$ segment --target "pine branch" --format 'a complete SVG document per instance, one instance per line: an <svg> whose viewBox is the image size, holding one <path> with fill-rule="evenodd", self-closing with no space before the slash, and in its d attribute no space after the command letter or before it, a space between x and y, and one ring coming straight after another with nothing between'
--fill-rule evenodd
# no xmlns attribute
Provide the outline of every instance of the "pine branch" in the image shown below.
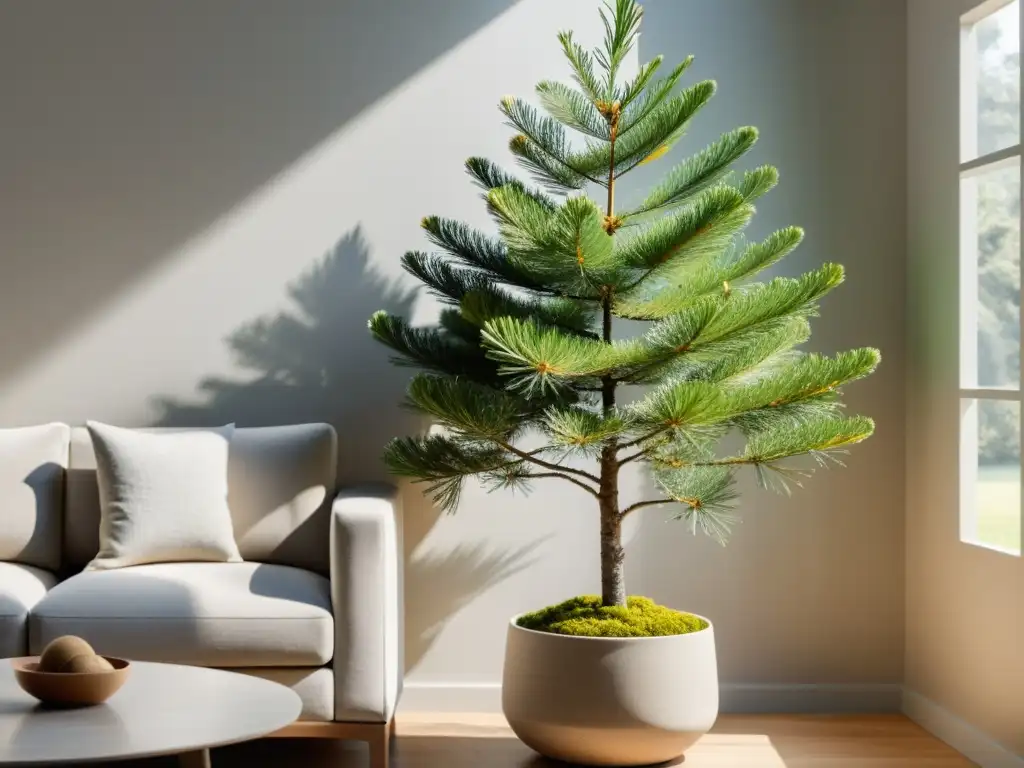
<svg viewBox="0 0 1024 768"><path fill-rule="evenodd" d="M634 511L649 506L662 505L668 503L672 503L676 501L675 499L667 498L663 498L661 499L647 500L634 503L625 508L620 514L620 517L624 518Z"/></svg>
<svg viewBox="0 0 1024 768"><path fill-rule="evenodd" d="M719 254L748 223L754 211L738 192L727 186L720 186L705 191L693 204L634 235L621 250L622 259L642 273L631 284L622 288L620 306L626 308L647 280L679 281L689 266Z"/></svg>
<svg viewBox="0 0 1024 768"><path fill-rule="evenodd" d="M599 449L610 439L624 432L627 427L626 423L621 417L614 415L610 416L575 406L549 408L544 415L544 428L551 437L554 444L582 453Z"/></svg>
<svg viewBox="0 0 1024 768"><path fill-rule="evenodd" d="M622 117L617 120L617 132L616 149L612 157L610 144L591 142L586 150L572 153L568 159L574 169L599 183L606 185L609 177L609 168L613 168L613 177L620 177L642 163L651 161L667 152L683 134L688 123L714 94L715 87L712 81L703 81L666 100L655 108L628 133L622 127Z"/></svg>
<svg viewBox="0 0 1024 768"><path fill-rule="evenodd" d="M598 494L594 489L582 482L566 474L558 472L549 472L545 473L530 473L523 476L527 478L560 478L576 485L584 490L589 494L597 498Z"/></svg>
<svg viewBox="0 0 1024 768"><path fill-rule="evenodd" d="M803 239L803 230L798 227L789 227L774 233L764 241L744 248L729 246L715 255L690 259L672 274L665 274L647 281L634 290L623 291L617 298L616 311L620 316L638 319L659 319L683 310L698 297L714 294L728 295L747 279L776 263L794 250Z"/></svg>
<svg viewBox="0 0 1024 768"><path fill-rule="evenodd" d="M786 424L777 429L759 433L751 437L743 454L703 461L658 460L657 464L674 468L721 467L744 465L764 465L788 458L806 455L823 456L862 441L873 433L874 425L872 420L863 416L849 417L830 416L800 424Z"/></svg>
<svg viewBox="0 0 1024 768"><path fill-rule="evenodd" d="M500 441L496 441L499 446L505 450L529 462L550 470L563 472L588 479L596 483L600 483L600 479L596 476L586 471L570 467L566 467L551 463L539 458L531 453L525 452L508 443Z"/></svg>
<svg viewBox="0 0 1024 768"><path fill-rule="evenodd" d="M382 311L373 314L369 322L370 331L376 339L395 350L399 355L391 359L397 365L420 367L446 374L464 376L481 383L497 383L499 379L497 365L488 359L483 349L465 344L462 340L434 328L412 328L402 319Z"/></svg>
<svg viewBox="0 0 1024 768"><path fill-rule="evenodd" d="M521 165L530 173L532 177L550 191L557 194L566 194L583 189L588 181L597 182L597 180L578 172L563 162L551 156L541 147L524 134L518 134L511 139L508 146L510 151Z"/></svg>
<svg viewBox="0 0 1024 768"><path fill-rule="evenodd" d="M499 375L512 377L509 385L528 394L557 389L573 381L582 380L586 383L638 365L649 358L651 353L635 340L611 343L563 334L532 321L503 317L488 321L482 332L482 340L488 358L499 363Z"/></svg>
<svg viewBox="0 0 1024 768"><path fill-rule="evenodd" d="M637 438L621 444L618 446L620 450L627 449L643 443L653 438L666 431L670 427L664 426L660 426L655 429Z"/></svg>
<svg viewBox="0 0 1024 768"><path fill-rule="evenodd" d="M695 533L699 529L723 543L730 532L737 495L733 470L728 467L702 467L679 469L660 467L655 470L655 481L667 495L684 506L676 518L687 520Z"/></svg>
<svg viewBox="0 0 1024 768"><path fill-rule="evenodd" d="M728 351L719 346L720 355L702 355L686 368L680 368L679 374L689 380L697 380L715 383L723 383L727 386L741 386L755 383L785 367L799 355L794 349L810 338L810 326L806 317L796 315L762 323L747 332L736 334L729 341Z"/></svg>
<svg viewBox="0 0 1024 768"><path fill-rule="evenodd" d="M609 140L610 136L608 122L603 118L594 105L585 95L561 83L553 81L543 81L536 86L537 94L542 105L554 119L588 136L605 141Z"/></svg>
<svg viewBox="0 0 1024 768"><path fill-rule="evenodd" d="M594 202L584 196L571 197L554 212L538 207L532 200L514 189L505 187L492 191L489 197L489 204L508 247L511 259L549 286L554 285L561 291L574 296L584 296L596 301L603 293L603 286L617 281L621 267L612 249L612 238L605 230L601 213Z"/></svg>
<svg viewBox="0 0 1024 768"><path fill-rule="evenodd" d="M729 171L729 167L747 152L756 142L758 134L754 127L739 128L724 135L717 141L675 167L666 177L664 181L651 192L641 205L621 215L627 226L636 224L646 216L670 208L685 204L696 195L724 178Z"/></svg>
<svg viewBox="0 0 1024 768"><path fill-rule="evenodd" d="M508 464L507 455L502 451L456 440L446 436L433 435L425 437L394 438L385 448L384 459L391 472L397 475L413 478L414 482L428 483L427 491L438 505L446 511L454 511L458 505L464 480L469 476L500 469Z"/></svg>
<svg viewBox="0 0 1024 768"><path fill-rule="evenodd" d="M650 449L642 449L618 461L618 466L620 467L635 460L642 458L650 454Z"/></svg>
<svg viewBox="0 0 1024 768"><path fill-rule="evenodd" d="M780 278L723 296L717 295L700 297L685 309L654 324L644 337L635 357L643 362L619 378L630 383L647 383L666 379L688 360L698 362L732 354L746 347L758 333L771 332L787 319L806 318L815 312L818 300L842 282L843 270L838 265L828 264L797 279Z"/></svg>
<svg viewBox="0 0 1024 768"><path fill-rule="evenodd" d="M451 378L420 374L413 378L408 391L409 405L421 412L431 416L442 425L470 439L490 439L504 441L522 431L532 419L540 414L542 406L513 395L463 379Z"/></svg>
<svg viewBox="0 0 1024 768"><path fill-rule="evenodd" d="M628 407L629 417L634 424L655 434L662 431L712 425L722 421L733 413L721 387L701 381L681 381L659 387Z"/></svg>
<svg viewBox="0 0 1024 768"><path fill-rule="evenodd" d="M461 222L432 216L424 218L421 224L432 242L462 264L486 272L492 280L538 292L553 293L551 289L541 283L539 277L533 275L526 269L510 260L505 243L486 236Z"/></svg>
<svg viewBox="0 0 1024 768"><path fill-rule="evenodd" d="M645 89L663 62L663 56L659 55L650 61L641 65L637 74L631 81L618 91L616 99L619 103L621 109L626 109Z"/></svg>
<svg viewBox="0 0 1024 768"><path fill-rule="evenodd" d="M575 80L582 90L593 103L601 102L601 87L594 72L593 61L589 53L573 39L573 34L570 30L559 33L558 38L562 46L563 51L573 70Z"/></svg>
<svg viewBox="0 0 1024 768"><path fill-rule="evenodd" d="M505 186L513 186L523 193L528 195L540 204L552 210L557 207L557 203L544 193L529 187L513 176L504 171L491 161L480 157L471 157L466 162L466 169L476 184L486 193L494 189Z"/></svg>
<svg viewBox="0 0 1024 768"><path fill-rule="evenodd" d="M624 110L620 125L620 136L628 133L631 129L640 124L658 108L672 92L683 74L693 62L693 56L688 56L685 60L679 63L668 76L644 88L639 98L634 98Z"/></svg>
<svg viewBox="0 0 1024 768"><path fill-rule="evenodd" d="M583 179L597 181L573 163L574 155L571 151L564 129L560 123L551 118L540 115L535 108L518 98L507 96L500 103L501 110L508 120L509 125L519 131L521 135L513 139L513 152L518 144L528 145L542 152L545 159L541 164L537 155L532 154L527 158L532 164L532 171L542 173L543 181L549 185L554 184L558 187L581 188ZM562 167L559 171L555 169L555 164Z"/></svg>
<svg viewBox="0 0 1024 768"><path fill-rule="evenodd" d="M738 188L748 202L754 201L768 192L778 183L778 171L772 166L765 165L745 173Z"/></svg>
<svg viewBox="0 0 1024 768"><path fill-rule="evenodd" d="M587 338L597 338L591 329L594 311L583 302L563 297L521 298L488 285L464 295L460 304L463 317L478 328L483 328L490 320L501 317L511 317L529 320Z"/></svg>
<svg viewBox="0 0 1024 768"><path fill-rule="evenodd" d="M407 272L430 288L432 294L444 302L458 305L467 294L483 289L491 285L492 281L483 271L456 268L443 258L430 254L419 252L407 252L401 259L402 266Z"/></svg>
<svg viewBox="0 0 1024 768"><path fill-rule="evenodd" d="M448 335L457 339L470 346L479 347L480 343L480 328L467 321L458 309L449 307L441 310L438 323L440 328Z"/></svg>
<svg viewBox="0 0 1024 768"><path fill-rule="evenodd" d="M605 30L604 48L596 51L595 56L598 63L606 72L604 91L605 102L611 102L615 97L615 81L618 70L625 57L634 45L642 16L642 7L634 0L616 0L614 9L607 5L599 11ZM610 19L606 10L613 12Z"/></svg>

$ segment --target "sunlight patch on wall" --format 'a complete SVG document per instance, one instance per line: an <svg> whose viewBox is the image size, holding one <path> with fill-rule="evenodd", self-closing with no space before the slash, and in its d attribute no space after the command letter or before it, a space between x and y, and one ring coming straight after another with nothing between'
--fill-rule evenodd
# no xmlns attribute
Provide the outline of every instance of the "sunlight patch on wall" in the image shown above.
<svg viewBox="0 0 1024 768"><path fill-rule="evenodd" d="M503 93L530 93L535 82L562 69L555 32L577 24L581 10L593 10L585 0L552 4L539 0L522 0L394 90L207 229L186 242L144 278L0 385L0 420L17 424L58 415L79 422L96 414L125 423L142 423L154 418L151 398L158 395L189 396L203 377L235 369L224 339L243 322L285 306L285 286L357 225L369 246L369 279L409 287L398 261L403 251L427 246L418 226L426 213L454 216L489 227L481 199L461 168L465 158L476 153L505 160L508 134L496 105ZM429 321L437 311L432 300L417 301L412 321ZM338 334L366 334L365 324L336 329ZM531 55L505 56L511 40ZM338 72L337 87L344 90L347 73Z"/></svg>

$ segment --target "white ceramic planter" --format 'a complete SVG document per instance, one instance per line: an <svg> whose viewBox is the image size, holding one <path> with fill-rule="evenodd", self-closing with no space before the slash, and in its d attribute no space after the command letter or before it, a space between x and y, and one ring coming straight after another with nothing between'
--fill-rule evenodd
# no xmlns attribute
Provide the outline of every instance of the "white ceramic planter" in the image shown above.
<svg viewBox="0 0 1024 768"><path fill-rule="evenodd" d="M596 638L565 636L521 628L514 617L508 631L503 676L502 701L504 713L515 734L528 746L547 757L588 765L639 766L663 762L677 758L714 724L718 713L719 694L713 626L691 634L648 638Z"/></svg>

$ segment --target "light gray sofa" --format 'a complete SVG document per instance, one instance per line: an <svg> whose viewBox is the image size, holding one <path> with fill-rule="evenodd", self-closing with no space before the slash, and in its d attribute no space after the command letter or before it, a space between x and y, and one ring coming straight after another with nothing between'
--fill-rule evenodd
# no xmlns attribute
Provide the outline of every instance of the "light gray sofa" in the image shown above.
<svg viewBox="0 0 1024 768"><path fill-rule="evenodd" d="M394 490L388 487L336 488L336 433L326 423L235 430L230 446L229 499L236 540L245 563L164 563L101 571L82 571L98 550L100 509L93 447L87 430L55 424L4 431L0 440L0 657L38 654L51 639L68 633L82 636L104 655L223 668L274 680L295 689L304 703L300 722L279 735L354 738L369 741L373 768L388 764L388 740L403 676L401 596L402 592L400 508Z"/></svg>

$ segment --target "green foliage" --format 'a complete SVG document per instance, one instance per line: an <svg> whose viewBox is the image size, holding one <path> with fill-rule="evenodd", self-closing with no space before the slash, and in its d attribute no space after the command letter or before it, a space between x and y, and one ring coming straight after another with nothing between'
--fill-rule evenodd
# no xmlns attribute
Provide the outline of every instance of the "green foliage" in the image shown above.
<svg viewBox="0 0 1024 768"><path fill-rule="evenodd" d="M619 135L629 132L633 127L643 124L674 90L682 76L693 62L694 57L690 56L676 66L668 76L648 85L637 94L628 103L624 101L624 108L619 126Z"/></svg>
<svg viewBox="0 0 1024 768"><path fill-rule="evenodd" d="M445 374L463 376L479 382L496 382L497 366L490 362L480 348L467 344L461 339L441 329L411 327L401 318L379 311L370 318L369 327L374 338L390 347L398 354L392 358L396 364L423 368Z"/></svg>
<svg viewBox="0 0 1024 768"><path fill-rule="evenodd" d="M441 508L447 511L454 511L458 505L464 479L469 476L493 473L513 462L505 452L499 448L439 435L424 437L395 438L385 447L384 458L391 471L396 475L414 478L419 481L428 483L427 491Z"/></svg>
<svg viewBox="0 0 1024 768"><path fill-rule="evenodd" d="M570 154L571 165L577 173L606 186L610 175L617 178L644 162L656 159L667 152L680 139L687 124L715 93L715 84L711 81L703 81L665 99L646 114L644 118L631 123L625 116L615 146L613 167L610 143L591 143L588 149Z"/></svg>
<svg viewBox="0 0 1024 768"><path fill-rule="evenodd" d="M557 211L548 212L514 188L506 187L492 192L489 197L490 206L497 219L512 260L546 285L557 287L559 291L574 295L598 296L602 286L614 280L620 267L613 252L613 238L602 228L603 216L593 201L583 196L569 197Z"/></svg>
<svg viewBox="0 0 1024 768"><path fill-rule="evenodd" d="M606 100L612 100L616 94L616 75L623 60L635 43L642 16L641 7L634 3L617 3L612 11L613 18L602 7L600 14L605 30L604 48L595 51L595 59L606 74L604 91Z"/></svg>
<svg viewBox="0 0 1024 768"><path fill-rule="evenodd" d="M499 363L499 374L510 377L509 387L530 392L542 392L564 385L568 379L592 379L616 368L626 366L640 359L641 349L635 344L612 345L596 339L567 335L536 321L500 316L486 323L481 336L487 357Z"/></svg>
<svg viewBox="0 0 1024 768"><path fill-rule="evenodd" d="M824 418L810 419L797 424L790 423L752 435L742 457L722 459L727 463L745 463L764 464L798 454L812 454L823 460L825 455L862 441L873 433L874 425L872 420L864 416L849 417L829 416Z"/></svg>
<svg viewBox="0 0 1024 768"><path fill-rule="evenodd" d="M561 603L519 617L517 625L524 628L543 632L584 637L650 637L686 634L703 630L709 625L700 617L661 606L646 597L630 596L626 606L603 606L600 596L589 596L585 595L569 599Z"/></svg>
<svg viewBox="0 0 1024 768"><path fill-rule="evenodd" d="M665 385L654 390L642 399L631 404L627 410L631 422L646 430L685 430L698 426L705 426L719 423L729 415L728 403L721 387L701 381L683 381Z"/></svg>
<svg viewBox="0 0 1024 768"><path fill-rule="evenodd" d="M759 135L754 127L740 127L673 164L659 183L631 207L615 208L616 183L624 173L667 154L715 92L715 82L683 83L692 57L669 70L658 56L624 80L619 73L638 36L643 8L633 0L614 0L602 13L606 35L597 50L586 50L567 30L558 36L572 71L572 84L544 80L536 87L537 106L510 95L498 107L514 131L509 150L532 182L524 181L486 158L470 157L465 166L497 227L497 237L452 219L429 215L421 222L432 251L412 251L403 257L403 267L441 301L438 325L413 328L401 318L378 312L369 322L373 335L392 349L400 363L423 370L411 382L407 405L430 418L445 434L394 440L384 455L393 472L422 483L444 509L455 510L466 477L475 477L487 487L524 489L537 478L569 480L597 499L603 516L623 517L642 507L663 505L693 529L724 540L735 510L737 477L751 470L764 486L786 489L816 467L831 464L874 429L870 418L843 415L840 394L845 386L874 372L880 354L870 347L827 356L802 351L823 298L844 281L843 267L829 263L802 273L774 277L768 272L799 246L805 233L795 226L781 228L760 242L747 243L743 236L758 203L780 180L773 166L736 167L755 147ZM582 599L524 619L549 630L601 635L663 634L691 627L679 614L653 616L648 602L615 609ZM624 465L638 461L650 468L660 497L610 508L612 481ZM618 338L619 318L644 323L642 331ZM624 407L614 393L633 384L645 387ZM737 454L721 447L726 438L743 441ZM595 185L607 187L596 201L588 195Z"/></svg>
<svg viewBox="0 0 1024 768"><path fill-rule="evenodd" d="M589 101L596 105L604 103L602 89L595 72L593 60L590 54L578 43L574 40L572 31L559 32L558 38L564 53L573 71L573 77Z"/></svg>
<svg viewBox="0 0 1024 768"><path fill-rule="evenodd" d="M441 424L472 439L491 438L507 442L525 425L525 421L537 410L537 405L519 397L463 379L420 374L414 377L409 387L408 396L411 405L418 410L432 416Z"/></svg>
<svg viewBox="0 0 1024 768"><path fill-rule="evenodd" d="M790 227L775 233L763 242L741 249L738 243L733 243L716 257L689 261L677 270L673 280L663 279L645 280L641 286L617 297L614 311L618 316L639 319L659 319L684 310L697 297L713 293L724 293L736 287L740 282L771 266L797 247L803 238L803 231L797 227Z"/></svg>
<svg viewBox="0 0 1024 768"><path fill-rule="evenodd" d="M700 531L724 543L733 523L733 512L738 495L735 489L734 469L729 466L705 466L675 467L662 463L654 469L654 479L666 496L680 504L673 517L687 522L694 533Z"/></svg>
<svg viewBox="0 0 1024 768"><path fill-rule="evenodd" d="M532 320L539 324L554 326L566 331L594 338L593 334L588 330L592 324L593 310L580 301L558 297L525 298L513 295L492 286L485 286L464 295L460 303L463 318L480 329L490 320L501 317L514 317Z"/></svg>
<svg viewBox="0 0 1024 768"><path fill-rule="evenodd" d="M460 222L436 217L427 217L422 221L422 225L432 243L445 252L448 259L460 264L483 271L490 280L527 289L543 288L542 284L527 269L521 269L509 259L507 249L504 243L481 233Z"/></svg>
<svg viewBox="0 0 1024 768"><path fill-rule="evenodd" d="M735 415L733 422L744 431L758 431L766 418L771 423L781 411L799 423L802 409L810 408L809 416L833 411L839 388L848 383L867 376L874 371L880 360L880 354L876 349L867 348L839 354L833 358L812 354L800 356L792 363L750 384L740 386L727 393L728 407Z"/></svg>
<svg viewBox="0 0 1024 768"><path fill-rule="evenodd" d="M605 415L583 407L553 407L545 412L543 425L553 445L585 453L601 447L608 439L623 434L628 426L621 416L615 414Z"/></svg>
<svg viewBox="0 0 1024 768"><path fill-rule="evenodd" d="M538 98L551 117L567 127L594 138L605 140L610 138L609 125L601 116L593 102L577 91L564 84L552 81L543 81L536 86Z"/></svg>
<svg viewBox="0 0 1024 768"><path fill-rule="evenodd" d="M627 303L641 282L649 278L670 280L693 263L714 257L730 244L737 233L747 224L753 212L740 193L730 187L720 186L705 191L691 205L672 215L662 219L629 239L618 252L618 256L629 266L640 271L641 278L621 292Z"/></svg>
<svg viewBox="0 0 1024 768"><path fill-rule="evenodd" d="M667 174L665 178L648 196L640 206L622 215L628 223L635 223L641 216L684 204L696 194L703 191L726 175L731 165L746 153L756 142L758 134L755 128L748 127L735 130L722 136L719 140L692 157L686 159Z"/></svg>
<svg viewBox="0 0 1024 768"><path fill-rule="evenodd" d="M524 184L520 180L504 171L487 158L473 157L467 160L465 164L467 172L473 179L477 186L486 192L506 186L511 186L532 197L538 203L550 210L554 210L558 206L549 196Z"/></svg>

